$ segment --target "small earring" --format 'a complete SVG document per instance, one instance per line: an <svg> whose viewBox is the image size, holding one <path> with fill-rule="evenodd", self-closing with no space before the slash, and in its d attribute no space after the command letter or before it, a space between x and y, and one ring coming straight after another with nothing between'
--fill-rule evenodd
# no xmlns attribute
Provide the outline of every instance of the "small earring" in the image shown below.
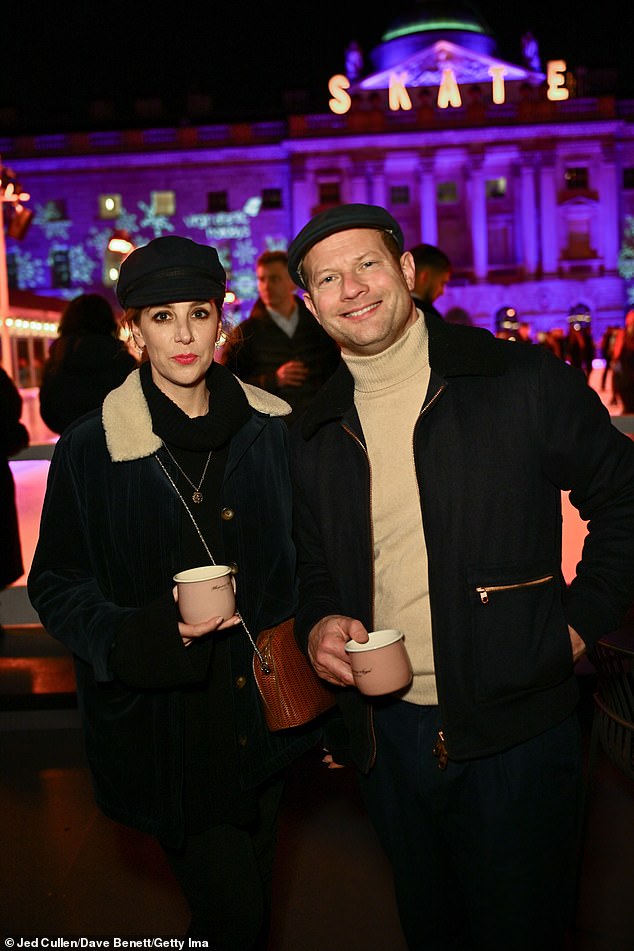
<svg viewBox="0 0 634 951"><path fill-rule="evenodd" d="M135 344L135 347L137 351L140 355L143 354L143 353L145 349L145 345L142 347L141 347L137 344Z"/></svg>

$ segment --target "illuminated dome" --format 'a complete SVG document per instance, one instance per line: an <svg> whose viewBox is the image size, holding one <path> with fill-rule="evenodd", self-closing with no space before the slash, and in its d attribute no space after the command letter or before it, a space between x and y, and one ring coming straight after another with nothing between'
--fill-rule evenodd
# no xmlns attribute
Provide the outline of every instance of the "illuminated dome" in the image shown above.
<svg viewBox="0 0 634 951"><path fill-rule="evenodd" d="M447 3L442 0L419 0L409 10L392 21L383 34L381 44L372 51L370 55L374 68L379 71L388 69L440 40L448 40L462 47L481 54L494 55L496 51L496 42L487 23L474 4L466 2Z"/></svg>

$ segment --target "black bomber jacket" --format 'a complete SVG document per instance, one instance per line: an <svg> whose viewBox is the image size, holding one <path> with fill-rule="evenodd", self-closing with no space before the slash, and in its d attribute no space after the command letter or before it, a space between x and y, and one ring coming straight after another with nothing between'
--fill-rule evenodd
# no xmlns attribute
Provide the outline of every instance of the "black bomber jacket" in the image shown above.
<svg viewBox="0 0 634 951"><path fill-rule="evenodd" d="M575 708L578 696L568 629L571 625L589 646L618 625L634 596L634 443L612 425L608 412L584 375L540 347L499 340L483 329L453 325L427 313L431 378L414 433L414 452L428 562L433 647L440 711L449 758L461 760L489 755L528 739L560 721ZM295 632L304 650L314 623L328 614L357 617L370 629L372 624L373 564L370 504L370 463L355 406L353 378L343 362L291 433L291 468L294 487L294 529L299 558L300 601ZM349 733L351 759L365 772L374 760L371 704L353 688L341 688L337 699ZM567 585L561 572L563 490L589 527L576 577Z"/></svg>

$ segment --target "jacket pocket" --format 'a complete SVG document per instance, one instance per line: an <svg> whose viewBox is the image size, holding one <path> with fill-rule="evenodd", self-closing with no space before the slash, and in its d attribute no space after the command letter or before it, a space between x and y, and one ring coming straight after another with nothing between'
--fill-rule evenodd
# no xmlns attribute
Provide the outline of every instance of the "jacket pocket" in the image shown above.
<svg viewBox="0 0 634 951"><path fill-rule="evenodd" d="M473 637L472 641L476 699L482 702L493 701L547 688L566 680L573 671L572 654L558 576L547 571L517 570L495 574L471 572L469 577Z"/></svg>

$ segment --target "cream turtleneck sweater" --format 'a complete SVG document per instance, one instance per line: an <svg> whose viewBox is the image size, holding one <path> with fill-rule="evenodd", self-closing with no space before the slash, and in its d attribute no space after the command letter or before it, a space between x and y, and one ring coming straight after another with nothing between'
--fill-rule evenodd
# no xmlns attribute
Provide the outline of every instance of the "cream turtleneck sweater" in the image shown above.
<svg viewBox="0 0 634 951"><path fill-rule="evenodd" d="M430 377L427 328L419 310L418 320L387 350L377 355L361 357L343 354L343 358L355 381L355 403L365 438L371 470L371 513L374 548L375 595L374 600L374 629L395 628L403 630L415 677L403 698L416 704L437 704L431 634L427 559L413 449L413 431L423 403Z"/></svg>

